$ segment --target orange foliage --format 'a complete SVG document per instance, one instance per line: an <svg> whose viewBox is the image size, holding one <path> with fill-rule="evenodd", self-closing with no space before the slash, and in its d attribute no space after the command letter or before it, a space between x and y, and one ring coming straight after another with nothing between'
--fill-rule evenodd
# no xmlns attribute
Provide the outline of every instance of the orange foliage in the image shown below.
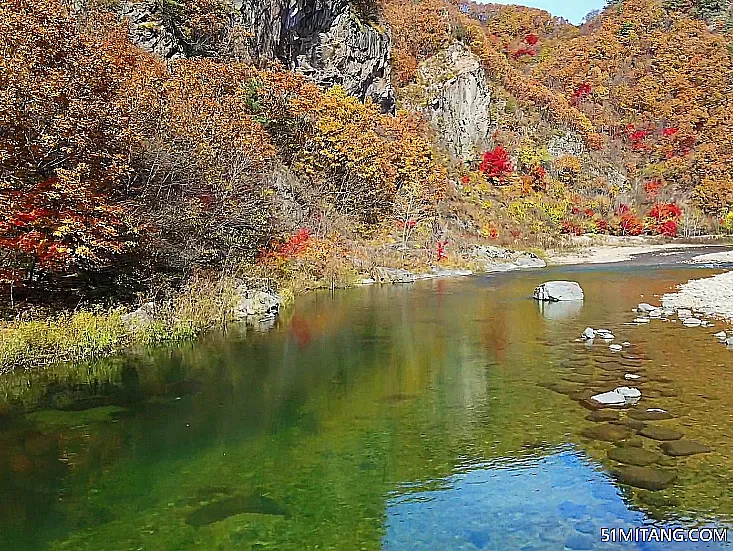
<svg viewBox="0 0 733 551"><path fill-rule="evenodd" d="M129 225L119 192L120 185L129 171L127 156L130 140L123 113L115 103L117 68L114 62L116 53L110 44L81 37L75 30L75 24L62 4L54 1L40 3L23 0L1 0L0 5L0 108L0 219L0 254L5 265L25 265L32 269L64 270L75 268L91 268L106 264L117 254L132 247L134 232Z"/></svg>

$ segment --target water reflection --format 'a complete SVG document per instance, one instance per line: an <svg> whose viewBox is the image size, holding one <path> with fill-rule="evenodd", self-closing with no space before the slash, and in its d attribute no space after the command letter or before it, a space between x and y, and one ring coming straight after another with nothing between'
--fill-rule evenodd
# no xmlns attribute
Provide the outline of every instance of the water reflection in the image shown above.
<svg viewBox="0 0 733 551"><path fill-rule="evenodd" d="M549 320L563 320L578 317L583 307L583 301L559 301L557 302L538 302L538 309L545 318Z"/></svg>
<svg viewBox="0 0 733 551"><path fill-rule="evenodd" d="M618 268L558 270L313 294L299 300L267 333L234 327L185 346L147 350L89 365L57 368L0 379L0 493L0 549L57 551L199 550L414 549L413 535L435 550L494 548L502 540L509 549L560 549L568 543L581 549L606 518L597 511L600 502L623 523L656 522L669 524L682 517L730 522L733 516L729 479L733 463L733 356L706 330L659 322L643 327L625 326L636 303L709 271ZM579 394L615 389L632 371L643 394L640 407L665 409L671 419L593 418L580 404ZM625 487L622 496L604 473L650 458L678 478L661 492ZM542 280L569 278L580 282L587 296L581 308L572 312L540 311L530 294ZM678 431L713 450L689 457L668 457L658 442L638 434L642 424ZM622 355L610 355L607 343L574 343L586 326L611 328L619 340L634 342Z"/></svg>
<svg viewBox="0 0 733 551"><path fill-rule="evenodd" d="M676 549L688 551L728 549L733 548L729 542L603 542L601 529L608 528L607 539L611 539L612 529L621 537L619 530L627 534L631 528L656 528L669 530L686 526L680 522L657 522L640 511L629 508L613 481L602 471L602 466L589 460L583 452L573 449L561 449L542 457L503 458L481 464L441 481L442 488L422 491L411 488L403 489L390 499L387 506L386 535L383 542L383 551L493 550L554 551L561 549L658 551ZM694 526L713 526L699 523Z"/></svg>

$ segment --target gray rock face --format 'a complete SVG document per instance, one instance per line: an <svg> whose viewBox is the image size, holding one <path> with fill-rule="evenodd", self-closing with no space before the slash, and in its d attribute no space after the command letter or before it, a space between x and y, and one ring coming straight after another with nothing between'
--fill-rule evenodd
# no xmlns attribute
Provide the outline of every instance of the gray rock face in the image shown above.
<svg viewBox="0 0 733 551"><path fill-rule="evenodd" d="M121 316L121 320L125 327L132 330L137 330L145 328L153 322L156 305L152 301L144 304L137 309Z"/></svg>
<svg viewBox="0 0 733 551"><path fill-rule="evenodd" d="M474 246L467 251L468 256L484 265L484 271L488 273L512 271L521 269L542 268L546 267L546 262L532 253L521 251L514 251L499 247L478 245L480 246Z"/></svg>
<svg viewBox="0 0 733 551"><path fill-rule="evenodd" d="M411 283L416 281L416 276L408 270L397 268L378 267L376 270L376 280L383 283Z"/></svg>
<svg viewBox="0 0 733 551"><path fill-rule="evenodd" d="M331 14L319 13L318 4L329 5L328 1L311 6L314 2L301 1L306 15L290 27L284 28L279 57L289 63L291 69L302 73L324 87L340 85L350 94L359 98L363 101L369 98L379 105L383 112L393 112L395 103L394 95L390 82L390 58L391 38L386 32L361 21L349 4L344 2L333 2Z"/></svg>
<svg viewBox="0 0 733 551"><path fill-rule="evenodd" d="M131 41L144 50L167 59L180 58L186 55L185 48L175 33L175 29L171 26L163 23L163 14L156 3L151 0L142 2L129 1L120 3L121 14L129 21Z"/></svg>
<svg viewBox="0 0 733 551"><path fill-rule="evenodd" d="M533 297L538 300L543 301L550 301L554 302L561 301L569 301L584 300L583 290L577 282L567 281L551 281L543 284L535 289Z"/></svg>
<svg viewBox="0 0 733 551"><path fill-rule="evenodd" d="M557 158L568 155L579 156L585 151L585 146L582 137L576 132L569 131L564 134L551 137L547 144L548 151L552 156Z"/></svg>
<svg viewBox="0 0 733 551"><path fill-rule="evenodd" d="M276 293L259 290L253 290L242 287L238 290L239 298L234 309L234 313L235 319L241 320L256 316L263 317L273 317L278 314L282 303L280 296Z"/></svg>
<svg viewBox="0 0 733 551"><path fill-rule="evenodd" d="M426 117L444 146L455 158L465 161L475 158L478 153L488 148L496 125L492 120L490 112L492 101L491 91L487 83L485 73L478 58L461 44L455 43L445 52L437 55L423 63L418 69L418 79L425 85L429 103L425 109Z"/></svg>
<svg viewBox="0 0 733 551"><path fill-rule="evenodd" d="M303 73L325 88L340 84L349 93L364 101L371 97L385 113L393 111L395 102L390 82L391 37L386 31L361 19L347 0L223 0L229 19L228 28L215 40L194 42L189 39L186 22L171 16L169 4L147 0L140 2L125 0L120 5L120 13L129 20L131 40L142 48L165 58L192 57L217 53L228 53L243 61L256 64L268 60L281 60L289 69Z"/></svg>

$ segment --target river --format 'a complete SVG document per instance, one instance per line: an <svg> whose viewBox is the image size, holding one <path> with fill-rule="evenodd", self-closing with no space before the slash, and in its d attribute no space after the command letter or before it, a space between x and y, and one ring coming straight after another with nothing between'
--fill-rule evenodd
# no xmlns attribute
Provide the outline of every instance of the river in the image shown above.
<svg viewBox="0 0 733 551"><path fill-rule="evenodd" d="M42 373L21 373L0 380L4 401L0 406L0 549L97 551L140 550L402 550L729 549L727 543L618 543L602 541L602 529L640 527L733 528L733 354L711 335L724 327L687 328L667 320L632 326L633 308L690 279L716 274L721 269L638 263L570 267L311 294L301 298L266 332L236 326L183 346L140 350L89 365L61 366ZM584 407L582 397L623 385L639 387L643 397L635 408L605 417ZM585 292L584 303L541 305L530 299L535 286L552 278L578 280ZM678 457L665 453L659 429L706 446L710 452ZM607 342L576 342L586 326L611 329L618 342L632 343L621 354L609 351ZM637 419L648 407L667 410L670 419Z"/></svg>

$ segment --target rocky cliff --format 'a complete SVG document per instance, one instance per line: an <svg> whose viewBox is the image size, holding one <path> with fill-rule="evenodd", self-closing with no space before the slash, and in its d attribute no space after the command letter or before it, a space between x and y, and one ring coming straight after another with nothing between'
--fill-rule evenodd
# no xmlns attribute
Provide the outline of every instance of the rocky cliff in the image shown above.
<svg viewBox="0 0 733 551"><path fill-rule="evenodd" d="M245 61L257 63L268 60L279 60L289 69L300 72L324 87L340 85L348 92L363 100L371 97L386 113L394 110L394 96L390 81L390 62L391 40L389 33L345 0L224 0L212 16L219 18L222 28L211 36L196 39L184 11L153 0L121 2L120 11L130 24L130 34L133 41L144 49L166 58L229 54Z"/></svg>
<svg viewBox="0 0 733 551"><path fill-rule="evenodd" d="M423 111L430 125L436 132L441 143L455 158L465 161L475 158L479 152L485 151L491 141L491 137L496 128L496 123L491 116L492 93L478 58L470 52L461 43L454 43L445 51L422 63L418 69L418 81L422 89L420 102L424 104Z"/></svg>

